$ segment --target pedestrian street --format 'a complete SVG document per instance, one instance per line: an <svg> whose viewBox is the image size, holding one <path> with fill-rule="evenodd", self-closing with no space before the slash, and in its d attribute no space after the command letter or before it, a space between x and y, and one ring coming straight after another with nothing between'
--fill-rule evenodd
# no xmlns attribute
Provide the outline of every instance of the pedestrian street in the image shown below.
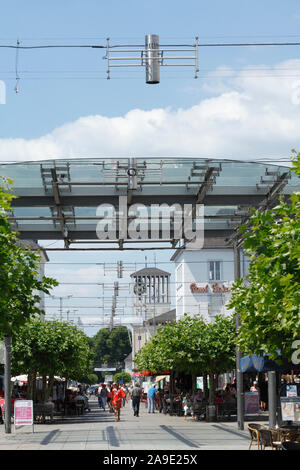
<svg viewBox="0 0 300 470"><path fill-rule="evenodd" d="M93 396L90 400L91 411L79 416L55 417L53 424L35 424L33 434L30 426L18 428L16 432L9 435L4 433L4 426L0 426L0 450L93 450L118 452L124 450L151 450L155 451L170 450L179 451L186 450L190 451L211 450L247 450L249 445L249 434L247 428L242 431L237 429L237 422L218 422L210 423L203 421L194 421L190 418L185 421L182 417L165 415L159 413L149 414L143 402L141 405L139 417L134 417L130 399L121 412L121 418L119 422L115 422L114 415L99 408L97 399Z"/></svg>

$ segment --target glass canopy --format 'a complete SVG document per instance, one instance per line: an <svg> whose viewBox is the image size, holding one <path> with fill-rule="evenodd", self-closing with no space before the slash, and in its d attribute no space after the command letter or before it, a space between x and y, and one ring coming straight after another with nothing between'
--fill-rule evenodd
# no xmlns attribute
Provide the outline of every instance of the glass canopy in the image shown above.
<svg viewBox="0 0 300 470"><path fill-rule="evenodd" d="M198 204L204 206L204 227L205 239L224 240L230 238L235 232L236 227L249 216L249 210L254 207L270 207L276 203L280 194L287 196L299 189L297 177L286 167L268 164L238 161L196 158L164 158L125 158L117 159L105 158L63 159L0 165L0 176L12 178L13 182L13 193L18 197L13 202L11 221L19 232L22 239L64 239L66 249L74 242L113 242L112 238L102 239L96 229L99 222L104 219L111 228L115 222L115 242L126 249L126 244L132 241L129 236L120 225L122 220L140 222L148 218L149 240L171 242L171 247L175 247L181 238L176 231L176 211L186 207L195 215L193 211ZM157 239L150 236L150 230L153 211L150 218L150 208L164 205L170 209L169 215L165 212L156 217ZM164 230L164 219L169 216L170 232ZM136 241L144 243L147 237ZM136 210L132 216L133 206Z"/></svg>

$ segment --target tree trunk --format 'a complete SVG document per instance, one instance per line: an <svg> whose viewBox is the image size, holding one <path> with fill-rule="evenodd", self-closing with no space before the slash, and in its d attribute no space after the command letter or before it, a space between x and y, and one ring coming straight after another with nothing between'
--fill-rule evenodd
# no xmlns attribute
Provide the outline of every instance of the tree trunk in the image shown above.
<svg viewBox="0 0 300 470"><path fill-rule="evenodd" d="M197 389L197 374L192 374L192 395L194 395L196 393Z"/></svg>
<svg viewBox="0 0 300 470"><path fill-rule="evenodd" d="M32 398L33 402L36 402L37 400L36 385L37 371L35 370L33 371L32 382Z"/></svg>
<svg viewBox="0 0 300 470"><path fill-rule="evenodd" d="M204 391L203 389L204 395L205 400L207 400L209 395L208 387L207 374L208 373L204 373L203 376L203 385Z"/></svg>
<svg viewBox="0 0 300 470"><path fill-rule="evenodd" d="M28 372L27 385L26 396L27 400L30 400L31 398L31 373L30 371Z"/></svg>
<svg viewBox="0 0 300 470"><path fill-rule="evenodd" d="M43 375L42 380L42 393L41 400L43 403L46 402L47 386L47 376Z"/></svg>
<svg viewBox="0 0 300 470"><path fill-rule="evenodd" d="M214 401L215 383L215 378L213 373L211 372L209 372L209 403L210 405L214 405Z"/></svg>
<svg viewBox="0 0 300 470"><path fill-rule="evenodd" d="M49 375L48 384L48 386L46 390L45 401L46 403L51 395L52 396L54 380L54 375L52 374L53 375Z"/></svg>
<svg viewBox="0 0 300 470"><path fill-rule="evenodd" d="M170 394L173 394L174 392L174 372L175 371L171 370L170 378L169 389Z"/></svg>
<svg viewBox="0 0 300 470"><path fill-rule="evenodd" d="M28 376L27 393L27 399L29 400L33 400L33 388L34 374L32 370L28 372Z"/></svg>

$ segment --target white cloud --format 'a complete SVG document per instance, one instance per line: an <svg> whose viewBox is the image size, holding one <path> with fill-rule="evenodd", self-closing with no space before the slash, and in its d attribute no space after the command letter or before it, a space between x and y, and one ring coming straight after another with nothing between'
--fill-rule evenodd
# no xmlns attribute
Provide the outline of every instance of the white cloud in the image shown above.
<svg viewBox="0 0 300 470"><path fill-rule="evenodd" d="M188 156L247 159L265 156L289 156L292 148L300 149L300 80L296 74L300 67L300 60L290 60L268 69L264 65L255 69L248 67L237 73L229 69L216 70L212 75L214 79L205 84L200 82L202 89L215 94L186 109L161 108L149 110L133 109L123 116L109 118L101 115L86 116L57 128L48 134L36 139L0 139L0 160L5 161L18 161L81 157L174 156Z"/></svg>

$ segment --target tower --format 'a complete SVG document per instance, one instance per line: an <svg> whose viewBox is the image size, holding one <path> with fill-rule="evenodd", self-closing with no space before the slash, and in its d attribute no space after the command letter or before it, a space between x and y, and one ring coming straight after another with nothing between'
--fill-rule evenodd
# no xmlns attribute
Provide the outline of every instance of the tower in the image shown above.
<svg viewBox="0 0 300 470"><path fill-rule="evenodd" d="M133 304L133 309L137 315L143 318L143 326L135 326L132 333L133 339L132 345L133 351L133 362L137 352L142 348L145 343L155 332L155 322L152 322L153 325L151 329L147 320L153 320L158 316L169 311L171 303L170 290L170 273L154 267L146 267L131 274L132 281L131 288L131 293Z"/></svg>

